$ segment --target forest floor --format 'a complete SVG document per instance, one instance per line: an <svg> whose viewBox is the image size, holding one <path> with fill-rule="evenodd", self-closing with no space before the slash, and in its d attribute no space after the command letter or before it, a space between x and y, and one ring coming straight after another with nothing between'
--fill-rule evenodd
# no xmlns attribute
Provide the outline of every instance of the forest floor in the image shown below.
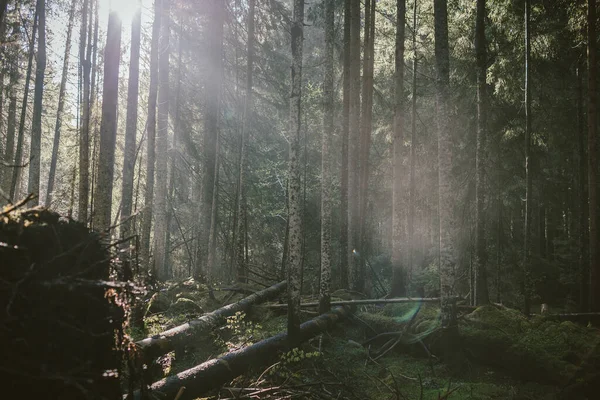
<svg viewBox="0 0 600 400"><path fill-rule="evenodd" d="M537 317L526 319L517 311L500 306L488 306L466 311L459 316L460 339L454 346L450 362L441 361L439 309L436 305L397 304L393 305L360 307L351 318L339 323L330 331L285 354L279 354L277 360L247 373L205 398L214 399L272 399L295 398L318 399L535 399L593 399L600 393L600 329ZM266 305L252 307L250 314L238 313L202 340L161 357L151 369L155 380L184 370L227 352L247 346L286 330L286 314L284 309L272 310ZM209 300L205 287L189 281L171 286L154 298L145 318L146 332L131 332L135 340L158 333L224 305L241 299L245 295L228 291L216 291L216 300ZM368 339L385 332L404 332L376 340L364 345ZM307 320L317 316L316 311L303 311L303 319Z"/></svg>

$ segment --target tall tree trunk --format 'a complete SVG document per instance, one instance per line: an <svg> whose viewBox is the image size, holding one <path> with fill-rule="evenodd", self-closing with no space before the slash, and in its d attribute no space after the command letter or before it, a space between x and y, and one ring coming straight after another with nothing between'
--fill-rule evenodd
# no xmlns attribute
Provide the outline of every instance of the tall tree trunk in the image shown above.
<svg viewBox="0 0 600 400"><path fill-rule="evenodd" d="M212 213L214 192L217 188L215 178L217 178L219 121L222 73L223 29L223 1L213 0L211 6L213 13L210 22L210 37L208 61L209 60L207 87L207 97L206 116L204 121L205 139L205 160L203 204L203 229L201 233L201 253L200 261L206 270L207 280L209 271L208 258L210 251L210 231L212 223L213 211Z"/></svg>
<svg viewBox="0 0 600 400"><path fill-rule="evenodd" d="M121 210L121 218L122 222L120 234L122 238L127 238L132 234L134 225L132 220L130 219L132 211L134 177L136 157L136 141L138 110L139 82L139 66L140 52L141 30L141 6L136 11L132 21L131 39L130 60L128 81L127 108L124 155L122 173Z"/></svg>
<svg viewBox="0 0 600 400"><path fill-rule="evenodd" d="M72 0L71 7L69 13L69 19L68 23L62 74L59 92L58 107L57 111L55 129L51 162L48 181L45 203L46 207L51 207L54 187L55 177L60 141L63 114L65 99L66 84L69 71L69 58L71 47L71 39L74 22L74 18L77 0Z"/></svg>
<svg viewBox="0 0 600 400"><path fill-rule="evenodd" d="M323 120L321 164L322 168L321 175L321 259L320 302L319 310L322 315L330 309L331 267L331 242L332 202L331 195L332 183L330 165L330 152L332 137L334 130L334 67L333 60L335 35L334 37L335 9L334 0L325 0L325 64L323 92L324 100L323 106L324 114Z"/></svg>
<svg viewBox="0 0 600 400"><path fill-rule="evenodd" d="M252 109L253 74L254 52L255 28L255 0L249 0L248 5L247 36L248 34L247 50L246 85L246 96L244 102L240 150L239 163L239 173L238 188L237 211L236 223L237 241L236 245L237 263L236 273L238 282L244 281L244 277L248 277L248 269L245 262L244 249L244 239L245 235L244 226L244 216L247 211L246 182L247 178L247 148L249 125Z"/></svg>
<svg viewBox="0 0 600 400"><path fill-rule="evenodd" d="M352 288L357 291L362 292L364 285L363 269L360 262L359 235L359 171L360 107L360 32L361 28L360 13L360 0L352 0L350 14L350 68L349 73L350 79L349 116L348 157L348 244L347 261L350 273Z"/></svg>
<svg viewBox="0 0 600 400"><path fill-rule="evenodd" d="M373 88L374 56L376 4L376 0L366 0L365 5L364 57L363 60L363 95L361 124L360 141L360 169L359 186L360 190L359 197L359 231L361 255L364 263L366 259L368 246L367 221L369 178L369 160L371 144L372 117L373 111Z"/></svg>
<svg viewBox="0 0 600 400"><path fill-rule="evenodd" d="M525 216L524 225L523 273L524 273L523 281L524 311L526 315L530 315L530 288L531 272L530 259L532 203L531 138L531 98L530 75L530 0L525 0L525 115L526 119L525 134L525 162L526 184Z"/></svg>
<svg viewBox="0 0 600 400"><path fill-rule="evenodd" d="M288 291L288 337L293 342L298 338L300 327L300 279L302 234L301 205L300 152L301 122L302 57L303 53L304 0L294 0L293 7L293 17L291 29L291 50L292 54L291 77L292 84L290 98L290 129L289 133L290 147L290 170L288 195L289 199L289 241L287 271Z"/></svg>
<svg viewBox="0 0 600 400"><path fill-rule="evenodd" d="M144 207L141 244L143 260L150 269L150 237L152 225L154 190L155 152L156 138L156 113L158 86L158 69L159 40L161 23L162 9L161 4L163 0L155 0L154 5L154 18L152 32L150 59L150 80L148 101L147 120L147 142L146 146L147 150L146 176L145 199Z"/></svg>
<svg viewBox="0 0 600 400"><path fill-rule="evenodd" d="M487 57L485 31L486 0L477 0L477 9L475 35L475 48L477 64L477 122L476 155L476 236L475 267L475 305L489 304L489 297L487 279L487 256L485 234L485 161L487 157L486 139L487 133L487 84L486 80L487 74Z"/></svg>
<svg viewBox="0 0 600 400"><path fill-rule="evenodd" d="M440 275L441 315L442 328L454 328L456 323L454 309L450 299L453 293L454 276L453 272L455 259L452 238L452 219L453 197L451 181L452 159L452 140L451 136L448 100L449 94L449 56L447 6L447 0L434 0L435 49L436 65L436 95L437 117L438 151L438 186L439 194L438 199L439 221L439 258L438 262Z"/></svg>
<svg viewBox="0 0 600 400"><path fill-rule="evenodd" d="M6 145L3 157L6 165L11 165L16 164L14 157L15 138L16 128L17 91L17 87L20 75L18 68L18 64L17 54L16 54L10 69L9 94L9 104L7 120ZM7 167L4 173L1 185L2 190L8 195L9 195L11 188L11 170Z"/></svg>
<svg viewBox="0 0 600 400"><path fill-rule="evenodd" d="M156 183L154 199L155 226L154 233L154 272L159 279L164 280L169 279L166 263L166 248L167 216L166 204L168 192L168 186L167 155L169 151L168 130L169 98L169 75L170 31L170 0L162 0L161 34L160 38L158 88L158 113L156 139Z"/></svg>
<svg viewBox="0 0 600 400"><path fill-rule="evenodd" d="M88 219L89 193L89 140L90 110L90 95L89 91L90 81L90 71L89 62L86 58L87 28L88 12L89 0L83 0L82 17L80 32L79 54L80 60L80 72L82 79L81 104L80 136L79 145L79 190L78 213L78 220L87 225Z"/></svg>
<svg viewBox="0 0 600 400"><path fill-rule="evenodd" d="M597 86L596 21L596 0L588 0L588 104L588 170L589 216L590 286L590 310L594 312L600 311L600 246L598 242L598 209L597 186L597 171L598 167L597 154Z"/></svg>
<svg viewBox="0 0 600 400"><path fill-rule="evenodd" d="M417 108L417 77L418 61L417 38L417 14L418 0L413 0L413 25L412 44L413 50L412 81L411 118L411 136L410 159L410 180L409 201L408 242L409 250L408 270L411 275L414 267L414 254L416 243L414 236L415 204L416 194L415 168L416 154L416 130Z"/></svg>
<svg viewBox="0 0 600 400"><path fill-rule="evenodd" d="M341 170L340 187L341 191L340 208L340 288L349 288L349 272L350 266L348 262L349 245L348 240L348 216L349 188L348 175L349 153L349 131L350 123L349 119L350 101L351 94L350 89L350 70L351 54L350 50L351 4L352 0L345 0L344 7L344 23L343 36L344 44L343 67L343 88L342 135L342 151Z"/></svg>
<svg viewBox="0 0 600 400"><path fill-rule="evenodd" d="M403 266L403 231L402 227L403 213L403 204L402 200L403 190L402 186L403 176L403 164L404 120L404 53L406 0L397 0L396 12L395 71L395 104L393 146L393 183L392 216L392 262L393 274L390 294L394 297L400 297L406 295L406 272Z"/></svg>
<svg viewBox="0 0 600 400"><path fill-rule="evenodd" d="M13 169L9 199L14 202L18 192L17 188L20 182L20 176L22 168L18 166L23 162L23 146L25 122L27 114L27 106L28 102L29 86L31 78L35 41L38 23L38 10L36 6L33 27L30 38L28 62L21 111L14 163L16 165Z"/></svg>
<svg viewBox="0 0 600 400"><path fill-rule="evenodd" d="M37 194L39 197L40 180L40 170L42 122L43 104L44 81L46 65L46 26L45 22L46 10L46 5L45 0L37 0L38 28L38 48L36 60L36 73L34 93L34 100L30 152L29 176L28 185L28 192Z"/></svg>
<svg viewBox="0 0 600 400"><path fill-rule="evenodd" d="M585 129L583 93L584 89L582 76L583 62L580 62L577 69L577 130L578 135L577 139L578 179L578 198L579 202L578 209L578 245L579 253L578 257L580 276L579 280L580 286L580 292L579 307L581 312L586 312L589 308L589 259L587 254L588 214L588 201L586 188L587 172L586 168L585 139Z"/></svg>
<svg viewBox="0 0 600 400"><path fill-rule="evenodd" d="M118 86L120 55L121 33L121 21L117 13L112 11L109 15L106 44L104 54L104 73L101 128L99 150L97 186L95 197L95 212L93 216L93 227L99 231L106 231L111 225L111 212L114 172L118 94Z"/></svg>
<svg viewBox="0 0 600 400"><path fill-rule="evenodd" d="M7 7L9 0L0 0L0 23L1 25L4 21L4 16L6 12Z"/></svg>

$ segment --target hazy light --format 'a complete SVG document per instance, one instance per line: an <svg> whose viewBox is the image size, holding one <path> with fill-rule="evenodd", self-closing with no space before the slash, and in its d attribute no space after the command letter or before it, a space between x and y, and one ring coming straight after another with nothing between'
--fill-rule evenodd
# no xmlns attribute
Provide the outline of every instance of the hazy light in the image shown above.
<svg viewBox="0 0 600 400"><path fill-rule="evenodd" d="M118 15L122 21L126 23L131 21L133 17L136 12L140 7L140 0L99 0L100 5L101 9L109 11L115 11Z"/></svg>

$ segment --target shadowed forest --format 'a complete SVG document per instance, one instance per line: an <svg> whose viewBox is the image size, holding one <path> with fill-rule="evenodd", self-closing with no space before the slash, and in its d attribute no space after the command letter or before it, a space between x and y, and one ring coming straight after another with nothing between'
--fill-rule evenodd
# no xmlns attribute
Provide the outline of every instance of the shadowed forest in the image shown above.
<svg viewBox="0 0 600 400"><path fill-rule="evenodd" d="M399 399L597 399L600 392L600 277L598 127L598 3L593 0L0 0L0 383L4 390L25 399Z"/></svg>

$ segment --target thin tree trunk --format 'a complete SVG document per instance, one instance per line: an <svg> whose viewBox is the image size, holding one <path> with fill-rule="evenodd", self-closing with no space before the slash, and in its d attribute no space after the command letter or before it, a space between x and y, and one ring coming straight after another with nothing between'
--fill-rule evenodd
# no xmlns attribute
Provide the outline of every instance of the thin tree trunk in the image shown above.
<svg viewBox="0 0 600 400"><path fill-rule="evenodd" d="M350 88L350 67L351 55L350 49L351 5L352 0L345 0L344 7L344 30L343 35L344 45L343 68L343 100L342 123L342 152L340 185L341 189L340 210L340 287L349 289L349 272L348 255L349 251L348 234L348 207L349 195L348 191L349 187L348 177L349 149L349 128L350 124L349 120L350 100L351 95Z"/></svg>
<svg viewBox="0 0 600 400"><path fill-rule="evenodd" d="M452 220L453 196L451 183L452 159L452 144L449 120L449 109L448 105L449 89L449 56L447 6L447 0L434 0L436 74L436 95L438 146L438 186L439 194L438 199L439 221L439 261L441 308L441 319L442 327L449 328L454 328L456 323L454 308L450 299L453 294L454 272L454 255L452 239Z"/></svg>
<svg viewBox="0 0 600 400"><path fill-rule="evenodd" d="M411 93L412 91L411 108L411 137L410 160L410 182L409 201L408 242L409 250L408 271L412 276L414 265L414 253L416 244L414 236L415 205L416 193L415 169L416 153L416 130L417 108L417 77L418 61L417 38L417 12L418 0L413 0L413 26L412 43L413 49L412 84Z"/></svg>
<svg viewBox="0 0 600 400"><path fill-rule="evenodd" d="M321 162L322 169L321 174L321 276L320 280L319 309L321 315L330 309L331 267L331 228L332 216L331 195L332 183L330 167L330 152L332 137L334 130L334 66L333 62L334 52L334 41L335 7L334 0L326 0L325 5L325 64L323 92L324 100L324 108Z"/></svg>
<svg viewBox="0 0 600 400"><path fill-rule="evenodd" d="M32 127L31 135L30 154L28 192L40 196L40 169L42 124L44 81L46 65L46 26L45 22L46 14L46 5L45 0L37 0L38 28L38 47L36 61L36 75L35 82ZM39 205L39 196L37 201Z"/></svg>
<svg viewBox="0 0 600 400"><path fill-rule="evenodd" d="M88 221L89 191L89 149L90 101L90 92L89 94L90 79L89 75L90 71L85 53L87 40L87 28L88 10L89 0L83 0L82 19L80 30L80 45L79 49L80 63L80 71L82 79L81 108L80 132L79 153L79 191L78 214L78 219L86 225Z"/></svg>
<svg viewBox="0 0 600 400"><path fill-rule="evenodd" d="M130 217L132 212L134 176L135 171L136 151L136 141L138 110L139 82L139 66L140 52L141 30L141 5L136 11L132 21L131 39L130 60L128 82L127 105L124 157L122 171L121 206L121 238L127 238L132 234L134 225Z"/></svg>
<svg viewBox="0 0 600 400"><path fill-rule="evenodd" d="M600 311L600 246L598 242L598 210L597 187L597 170L598 166L597 155L597 67L596 41L597 39L596 32L596 0L588 0L588 116L588 166L589 220L590 282L590 312Z"/></svg>
<svg viewBox="0 0 600 400"><path fill-rule="evenodd" d="M531 98L530 75L530 0L525 0L525 115L526 119L525 134L525 162L526 184L525 216L524 225L523 273L524 271L523 284L524 306L524 312L527 317L530 313L530 294L531 278L530 255L532 198L531 143Z"/></svg>
<svg viewBox="0 0 600 400"><path fill-rule="evenodd" d="M588 201L586 188L587 172L586 167L585 140L583 90L584 90L582 72L583 62L580 62L577 69L577 130L578 135L577 139L578 167L578 198L579 202L578 209L578 246L579 252L578 256L580 279L579 277L580 291L579 308L582 313L589 310L589 259L587 253L588 213Z"/></svg>
<svg viewBox="0 0 600 400"><path fill-rule="evenodd" d="M487 61L485 30L486 0L477 0L477 9L475 35L475 48L477 64L477 122L476 155L476 233L475 268L475 305L489 304L489 297L487 281L487 256L485 235L486 231L485 224L485 162L487 155L486 141L487 131L487 95L486 91Z"/></svg>
<svg viewBox="0 0 600 400"><path fill-rule="evenodd" d="M392 211L392 263L393 273L390 296L404 296L406 292L406 272L403 266L403 232L402 226L403 212L403 190L402 186L403 176L403 164L404 120L404 53L406 0L397 0L396 14L395 69L395 104L393 146L393 188Z"/></svg>
<svg viewBox="0 0 600 400"><path fill-rule="evenodd" d="M162 11L161 0L155 0L154 5L154 18L152 30L152 35L150 59L150 80L148 101L147 133L147 142L146 146L147 150L146 179L144 214L143 220L141 244L143 260L150 269L150 237L152 225L154 184L156 134L156 113L158 86L158 65L159 41Z"/></svg>
<svg viewBox="0 0 600 400"><path fill-rule="evenodd" d="M301 106L302 70L303 38L304 8L304 0L294 0L293 7L293 17L291 29L291 51L292 55L291 76L292 84L290 98L290 130L289 134L290 146L290 152L289 201L289 241L287 271L288 291L288 336L291 342L295 342L298 338L300 330L300 281L302 229L300 195L301 186L300 171Z"/></svg>
<svg viewBox="0 0 600 400"><path fill-rule="evenodd" d="M247 179L247 145L249 134L249 121L251 117L252 105L253 77L254 50L255 30L255 0L249 0L248 5L247 36L248 34L247 49L246 88L246 96L244 102L240 150L239 163L239 171L238 190L236 226L237 238L236 248L237 260L236 275L239 282L243 282L243 277L248 276L244 253L244 242L245 234L243 221L247 210L246 183Z"/></svg>
<svg viewBox="0 0 600 400"><path fill-rule="evenodd" d="M14 159L14 154L16 126L17 93L17 86L19 79L18 64L18 60L15 59L10 72L9 95L9 104L7 122L6 145L4 155L4 160L6 165L12 165L18 163ZM8 196L10 192L11 188L11 176L10 169L6 169L3 177L2 188Z"/></svg>
<svg viewBox="0 0 600 400"><path fill-rule="evenodd" d="M158 113L156 137L156 183L154 199L155 226L154 231L154 264L153 271L160 280L165 280L169 278L166 263L166 233L168 228L167 223L167 193L168 186L167 155L169 151L168 130L169 98L169 69L170 37L170 0L162 0L161 32L159 53L158 96Z"/></svg>
<svg viewBox="0 0 600 400"><path fill-rule="evenodd" d="M77 0L72 0L71 7L69 13L69 21L68 23L62 74L59 92L58 106L56 120L51 163L50 168L45 203L46 207L51 207L54 187L55 177L60 141L63 114L65 99L66 84L69 71L69 56L71 48L71 39L74 22L74 18Z"/></svg>
<svg viewBox="0 0 600 400"><path fill-rule="evenodd" d="M19 126L14 163L16 165L13 170L10 192L10 201L16 202L15 198L18 194L17 186L20 182L20 176L22 167L17 166L23 162L23 146L25 122L27 111L29 88L31 77L34 52L35 40L38 22L38 11L36 6L36 11L34 17L34 21L33 28L31 32L29 47L29 55L25 83Z"/></svg>
<svg viewBox="0 0 600 400"><path fill-rule="evenodd" d="M349 116L349 133L348 140L349 144L348 181L348 244L347 261L350 273L352 289L361 292L364 288L364 278L359 255L359 220L359 163L360 113L360 32L361 28L360 15L360 0L351 0L350 25L350 68L349 73L350 79Z"/></svg>
<svg viewBox="0 0 600 400"><path fill-rule="evenodd" d="M106 231L111 225L111 212L113 185L115 153L118 95L118 86L120 55L121 33L121 21L117 13L112 11L109 15L106 44L104 54L104 73L101 127L99 149L97 186L95 197L95 212L93 216L93 227L99 231Z"/></svg>

